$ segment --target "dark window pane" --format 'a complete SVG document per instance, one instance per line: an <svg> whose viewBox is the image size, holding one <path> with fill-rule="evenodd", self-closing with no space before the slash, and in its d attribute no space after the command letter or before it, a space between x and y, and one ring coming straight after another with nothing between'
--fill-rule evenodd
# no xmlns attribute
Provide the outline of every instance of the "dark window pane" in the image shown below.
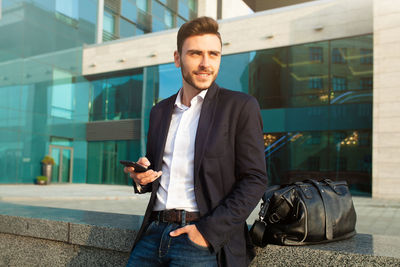
<svg viewBox="0 0 400 267"><path fill-rule="evenodd" d="M249 82L249 94L250 94L256 97L260 104L261 108L266 109L283 107L287 105L288 85L289 87L287 76L288 76L287 57L287 48L278 48L274 49L264 50L251 53L250 56L251 61L248 68Z"/></svg>
<svg viewBox="0 0 400 267"><path fill-rule="evenodd" d="M309 178L318 180L325 178L333 180L343 180L347 181L354 195L365 195L371 193L371 177L372 163L371 130L348 130L346 131L325 131L303 132L265 133L264 135L267 170L271 184L284 184L303 180Z"/></svg>

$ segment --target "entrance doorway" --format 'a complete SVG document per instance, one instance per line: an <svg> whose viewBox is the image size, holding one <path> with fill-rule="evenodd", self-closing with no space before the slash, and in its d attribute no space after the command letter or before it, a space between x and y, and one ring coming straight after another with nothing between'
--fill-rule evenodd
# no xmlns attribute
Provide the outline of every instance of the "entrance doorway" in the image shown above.
<svg viewBox="0 0 400 267"><path fill-rule="evenodd" d="M53 145L49 145L49 153L53 158L55 162L53 166L53 172L51 182L58 183L72 183L73 157L73 149L72 147Z"/></svg>

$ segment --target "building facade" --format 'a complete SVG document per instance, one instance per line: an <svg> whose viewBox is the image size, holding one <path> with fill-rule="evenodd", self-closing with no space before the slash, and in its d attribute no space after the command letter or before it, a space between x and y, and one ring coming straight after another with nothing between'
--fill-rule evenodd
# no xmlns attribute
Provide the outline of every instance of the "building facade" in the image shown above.
<svg viewBox="0 0 400 267"><path fill-rule="evenodd" d="M52 182L131 184L117 162L122 159L135 160L145 153L146 134L149 112L154 104L176 92L181 87L180 72L173 64L177 27L195 16L206 15L219 19L223 41L223 57L217 83L221 86L251 94L259 100L264 124L265 153L270 184L286 183L309 178L319 179L348 180L353 194L397 198L400 178L396 170L400 157L395 153L399 146L397 139L398 104L399 99L396 87L400 82L397 78L399 51L395 45L400 27L400 7L396 1L357 0L349 2L342 0L296 1L285 7L279 7L279 1L271 1L264 11L252 13L242 1L180 1L137 0L105 1L71 1L70 6L63 1L30 1L2 0L0 31L0 132L1 139L0 156L1 183L31 183L40 172L40 159L48 153L57 160ZM257 12L257 1L244 1Z"/></svg>

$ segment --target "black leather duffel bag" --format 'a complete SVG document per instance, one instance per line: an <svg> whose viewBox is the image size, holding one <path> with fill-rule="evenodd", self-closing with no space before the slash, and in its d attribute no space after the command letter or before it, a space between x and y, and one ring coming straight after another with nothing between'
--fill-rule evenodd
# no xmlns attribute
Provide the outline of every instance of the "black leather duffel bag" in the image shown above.
<svg viewBox="0 0 400 267"><path fill-rule="evenodd" d="M272 186L265 192L259 215L259 219L255 221L250 231L251 236L255 245L264 246L269 243L283 245L304 245L328 242L349 238L355 235L356 215L351 195L348 187L345 181L334 182L328 179L319 181L309 180L282 186Z"/></svg>

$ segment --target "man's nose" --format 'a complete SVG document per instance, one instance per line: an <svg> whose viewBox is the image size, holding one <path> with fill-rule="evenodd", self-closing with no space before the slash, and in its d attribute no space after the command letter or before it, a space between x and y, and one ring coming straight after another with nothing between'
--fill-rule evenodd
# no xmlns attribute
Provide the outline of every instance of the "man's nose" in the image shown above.
<svg viewBox="0 0 400 267"><path fill-rule="evenodd" d="M209 59L208 55L204 55L202 58L201 63L200 61L200 66L204 67L205 68L209 67Z"/></svg>

